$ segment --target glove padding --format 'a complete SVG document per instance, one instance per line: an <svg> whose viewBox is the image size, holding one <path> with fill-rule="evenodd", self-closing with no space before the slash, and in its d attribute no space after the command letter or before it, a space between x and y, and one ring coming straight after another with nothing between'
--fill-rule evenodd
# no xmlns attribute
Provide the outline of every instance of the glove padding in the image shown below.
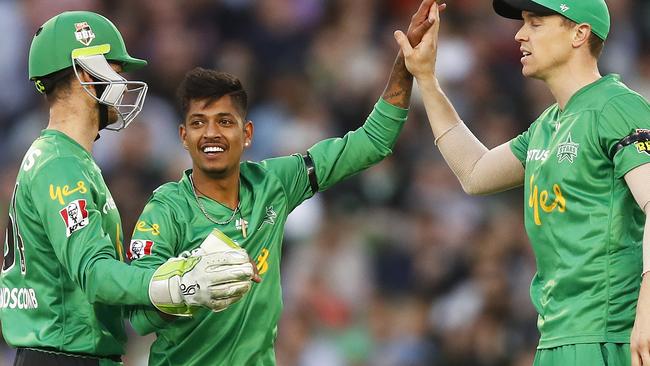
<svg viewBox="0 0 650 366"><path fill-rule="evenodd" d="M150 283L149 294L152 304L163 313L179 316L190 316L201 307L206 307L215 312L222 311L239 300L250 290L254 273L253 266L246 251L217 229L214 229L212 233L204 240L200 247L179 257L170 259L156 270Z"/></svg>

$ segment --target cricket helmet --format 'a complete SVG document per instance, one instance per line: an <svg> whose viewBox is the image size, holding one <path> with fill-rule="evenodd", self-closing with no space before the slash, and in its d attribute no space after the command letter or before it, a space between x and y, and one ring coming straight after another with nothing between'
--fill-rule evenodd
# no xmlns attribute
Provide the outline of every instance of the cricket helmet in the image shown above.
<svg viewBox="0 0 650 366"><path fill-rule="evenodd" d="M147 61L131 57L128 53L123 39L119 31L111 21L101 15L86 11L69 11L60 14L48 20L38 29L32 41L29 54L29 78L34 81L40 93L46 92L47 85L44 81L51 74L71 67L86 92L100 103L116 110L118 115L118 121L105 127L110 130L122 130L140 113L148 89L147 84L141 81L129 81L114 71L108 61L122 65L122 71L126 72L138 69L146 65ZM83 82L79 77L79 67L92 76L95 81ZM88 89L90 85L94 85L97 91L97 95Z"/></svg>

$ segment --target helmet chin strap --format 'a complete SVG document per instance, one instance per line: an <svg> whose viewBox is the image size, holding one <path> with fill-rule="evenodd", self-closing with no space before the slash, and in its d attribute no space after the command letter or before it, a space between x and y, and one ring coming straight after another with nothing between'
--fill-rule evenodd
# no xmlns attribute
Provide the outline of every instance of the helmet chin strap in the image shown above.
<svg viewBox="0 0 650 366"><path fill-rule="evenodd" d="M105 128L109 125L108 118L108 108L105 104L99 103L99 107L98 111L99 115L99 131L103 130Z"/></svg>
<svg viewBox="0 0 650 366"><path fill-rule="evenodd" d="M95 139L95 141L99 140L100 136L99 132L107 126L108 126L108 113L107 106L101 103L97 103L99 104L98 112L99 118L99 128L98 133Z"/></svg>
<svg viewBox="0 0 650 366"><path fill-rule="evenodd" d="M100 131L107 127L109 123L108 118L108 108L105 104L98 102L98 115L99 127L98 131ZM106 85L100 84L95 85L96 94L99 98L103 94L106 88ZM94 82L100 81L96 78L91 76ZM100 137L99 132L95 140L96 142Z"/></svg>

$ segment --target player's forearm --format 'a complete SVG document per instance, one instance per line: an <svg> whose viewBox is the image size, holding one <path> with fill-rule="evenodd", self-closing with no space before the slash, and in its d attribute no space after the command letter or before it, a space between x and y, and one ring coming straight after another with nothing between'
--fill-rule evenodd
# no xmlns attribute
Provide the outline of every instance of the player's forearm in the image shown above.
<svg viewBox="0 0 650 366"><path fill-rule="evenodd" d="M407 110L396 106L392 104L385 103L385 100L379 100L363 125L360 129L359 133L364 133L373 146L378 154L373 160L377 162L391 154L394 146L407 118ZM366 150L368 154L372 150Z"/></svg>
<svg viewBox="0 0 650 366"><path fill-rule="evenodd" d="M646 204L644 209L645 215L645 225L643 228L643 273L646 277L648 272L650 272L650 212L650 202Z"/></svg>
<svg viewBox="0 0 650 366"><path fill-rule="evenodd" d="M405 64L404 57L400 51L393 66L389 80L383 93L382 98L389 103L397 107L407 109L410 103L413 81L413 76L408 71Z"/></svg>
<svg viewBox="0 0 650 366"><path fill-rule="evenodd" d="M380 99L375 106L362 127L345 135L341 138L328 139L318 142L307 151L314 161L318 183L321 191L326 190L334 184L363 170L377 163L392 153L392 149L402 129L407 116L407 110L391 104L385 100Z"/></svg>
<svg viewBox="0 0 650 366"><path fill-rule="evenodd" d="M440 86L436 78L433 74L429 74L424 77L418 77L417 82L420 90L430 126L436 141L448 131L462 121L460 117L447 97Z"/></svg>
<svg viewBox="0 0 650 366"><path fill-rule="evenodd" d="M646 272L650 272L650 189L647 183L650 172L650 163L646 163L635 168L626 173L624 178L635 200L646 216L643 239L643 268L642 273L647 276Z"/></svg>
<svg viewBox="0 0 650 366"><path fill-rule="evenodd" d="M162 313L153 307L141 306L136 306L129 309L128 317L133 329L135 330L137 334L143 336L157 331L167 326L169 322L178 318L176 317Z"/></svg>
<svg viewBox="0 0 650 366"><path fill-rule="evenodd" d="M90 303L97 303L128 305L151 305L148 290L154 270L130 266L123 262L117 261L111 258L99 258L88 263L85 271L85 275L82 279L82 288Z"/></svg>
<svg viewBox="0 0 650 366"><path fill-rule="evenodd" d="M421 90L430 125L435 138L435 142L447 163L459 180L465 192L469 194L487 194L501 191L521 185L524 174L524 169L509 148L508 144L504 144L496 148L489 150L478 140L464 124L432 74L430 77L418 79L418 84Z"/></svg>

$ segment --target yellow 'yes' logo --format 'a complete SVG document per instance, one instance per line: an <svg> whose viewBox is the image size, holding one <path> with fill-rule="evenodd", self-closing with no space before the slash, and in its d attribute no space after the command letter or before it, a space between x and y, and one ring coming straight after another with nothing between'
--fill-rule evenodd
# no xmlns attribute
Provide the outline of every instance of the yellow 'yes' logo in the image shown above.
<svg viewBox="0 0 650 366"><path fill-rule="evenodd" d="M141 220L137 222L135 229L136 231L145 232L151 232L152 235L156 236L160 234L160 226L157 224L153 224L148 227L147 223Z"/></svg>
<svg viewBox="0 0 650 366"><path fill-rule="evenodd" d="M265 249L262 249L261 253L258 257L256 266L258 271L258 274L261 275L268 271L268 263L267 261L270 253L268 249L264 248Z"/></svg>
<svg viewBox="0 0 650 366"><path fill-rule="evenodd" d="M539 226L542 225L539 212L539 207L546 213L550 213L556 209L560 212L565 212L566 208L566 201L558 184L553 184L553 192L555 195L555 199L549 205L549 192L546 190L539 192L539 188L534 182L534 175L531 175L530 180L530 186L529 207L533 208L534 220L535 224Z"/></svg>
<svg viewBox="0 0 650 366"><path fill-rule="evenodd" d="M72 189L67 185L62 186L64 187L57 186L55 187L51 184L49 187L50 198L53 200L58 200L60 204L64 205L65 203L63 199L64 195L66 197L76 192L83 193L81 194L87 193L87 189L83 181L78 181L76 188Z"/></svg>

